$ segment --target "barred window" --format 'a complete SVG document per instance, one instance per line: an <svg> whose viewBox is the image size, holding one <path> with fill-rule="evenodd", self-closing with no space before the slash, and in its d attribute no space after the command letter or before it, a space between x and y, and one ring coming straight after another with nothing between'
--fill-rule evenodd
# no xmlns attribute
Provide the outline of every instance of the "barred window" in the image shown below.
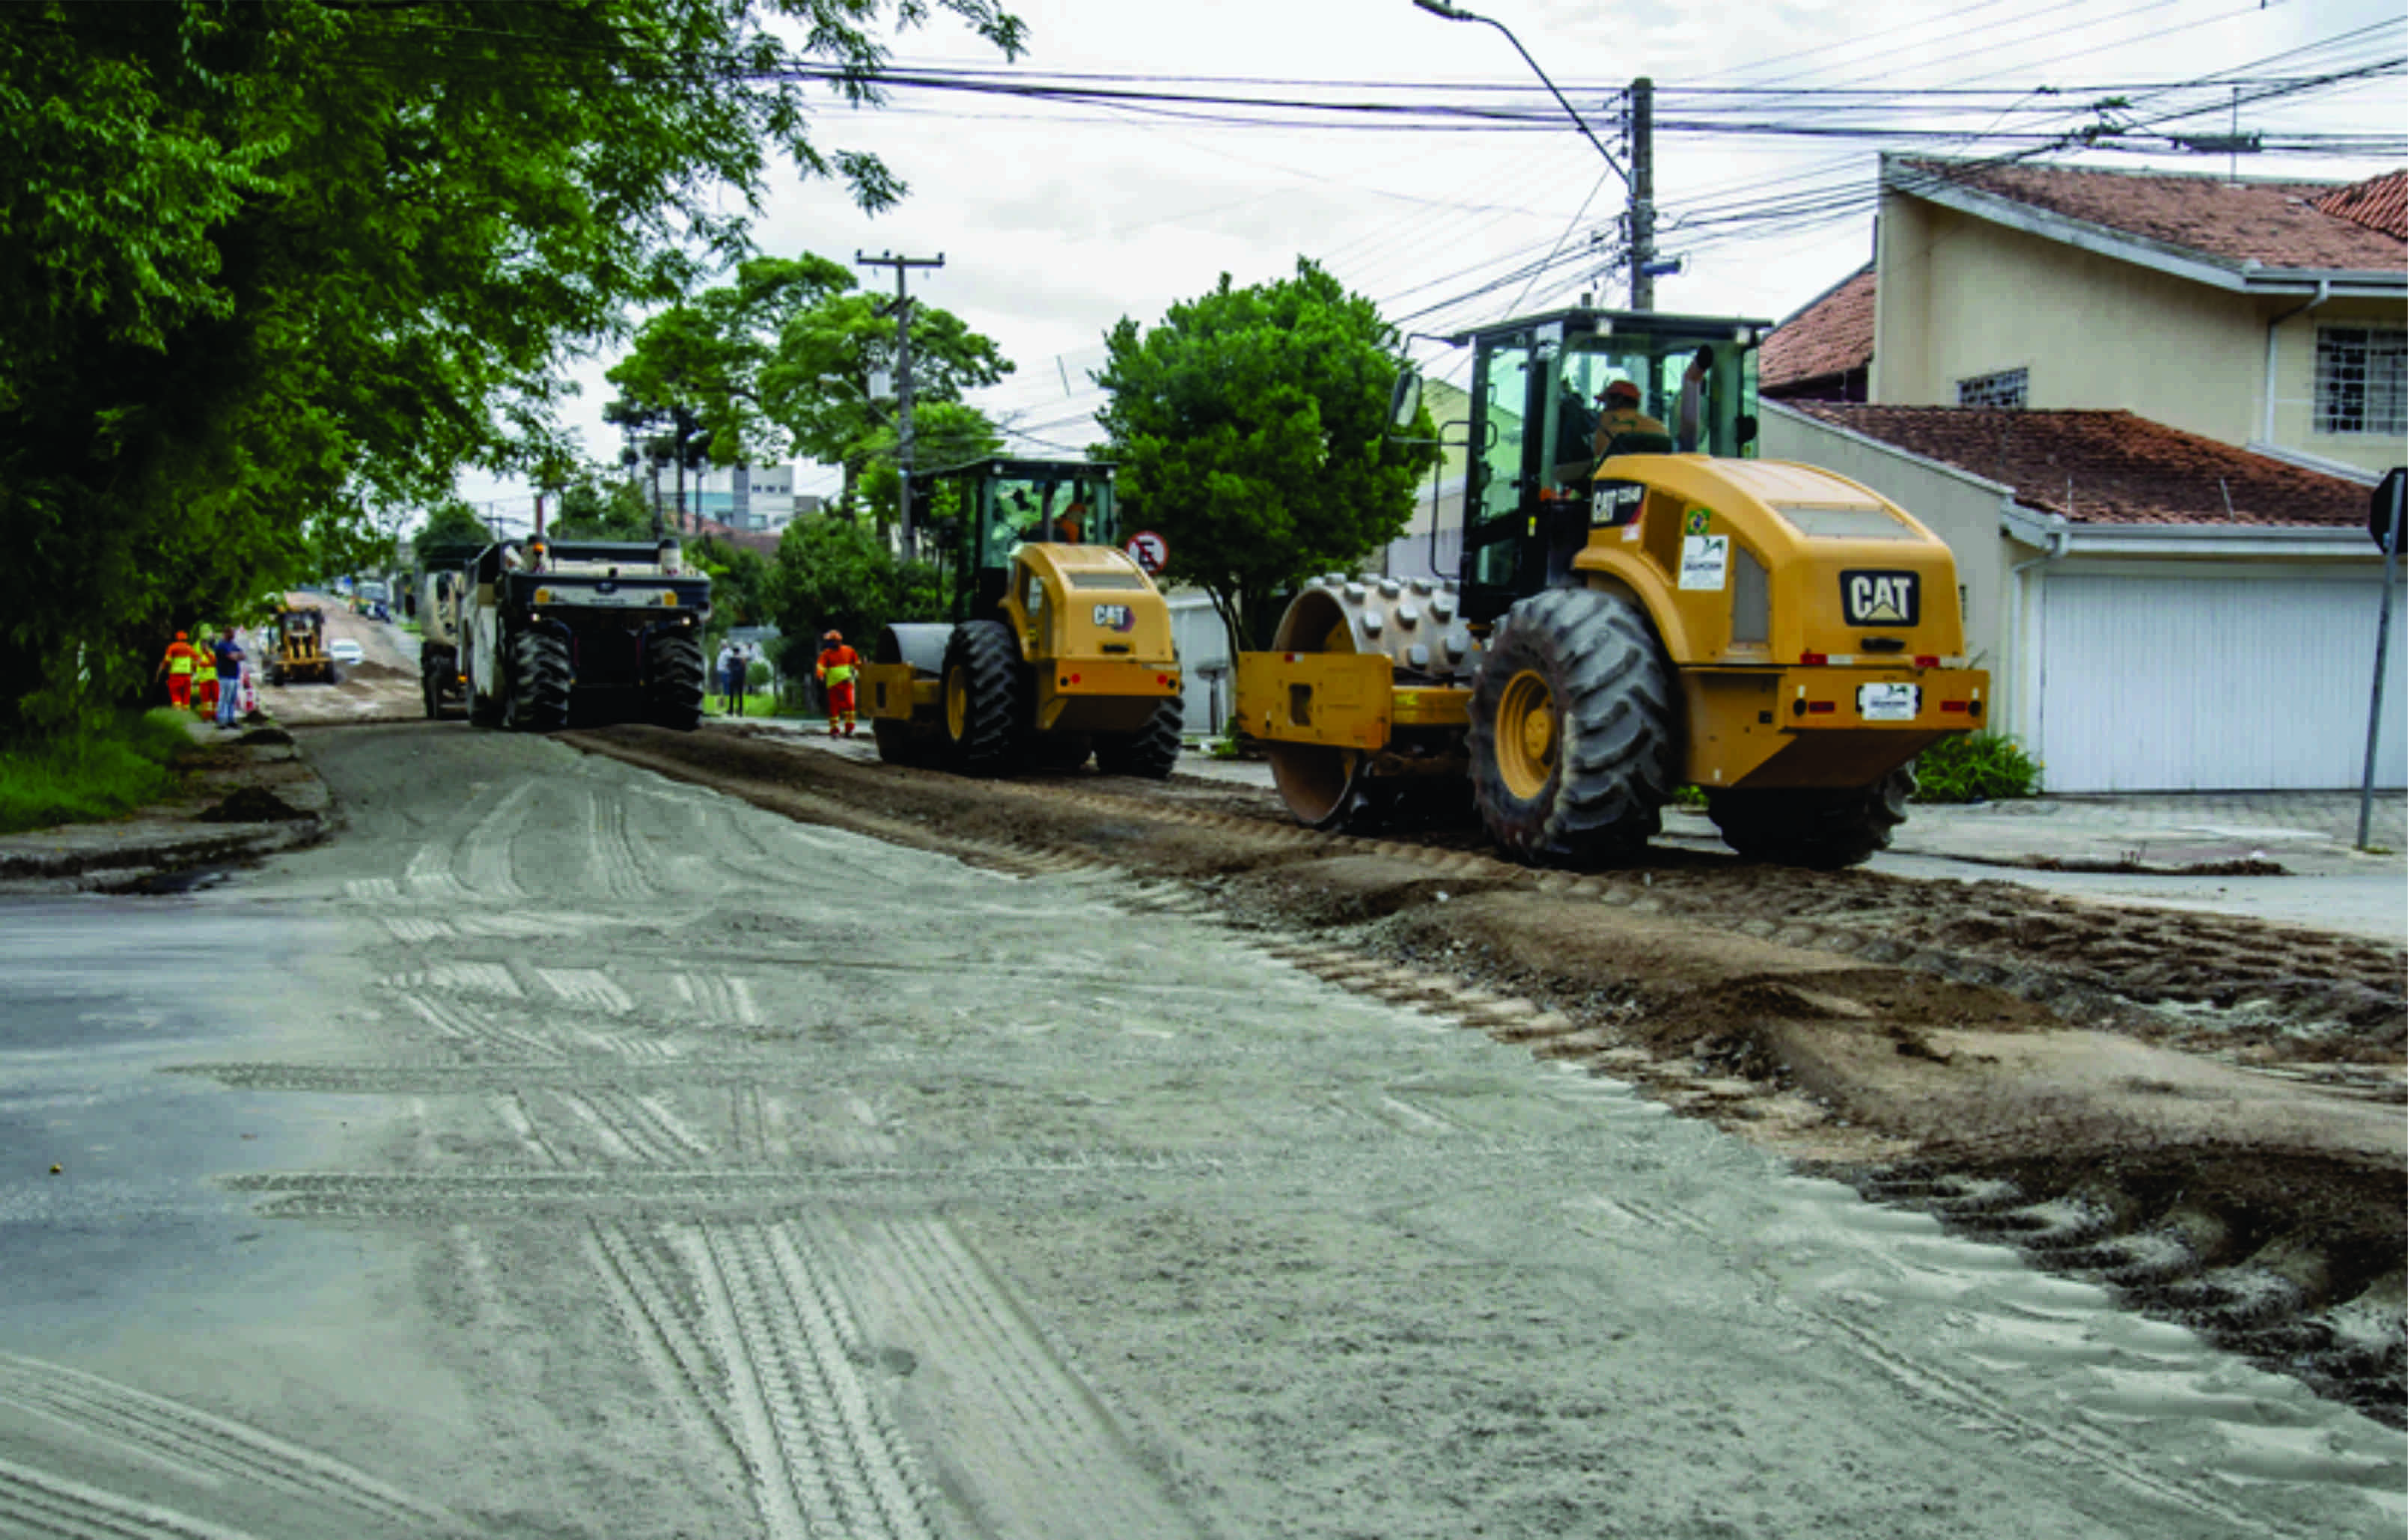
<svg viewBox="0 0 2408 1540"><path fill-rule="evenodd" d="M2408 434L2408 329L2363 326L2319 326L2315 383L2315 429L2322 434Z"/></svg>
<svg viewBox="0 0 2408 1540"><path fill-rule="evenodd" d="M2027 404L2028 369L2020 367L1960 379L1956 384L1957 406L2022 409Z"/></svg>

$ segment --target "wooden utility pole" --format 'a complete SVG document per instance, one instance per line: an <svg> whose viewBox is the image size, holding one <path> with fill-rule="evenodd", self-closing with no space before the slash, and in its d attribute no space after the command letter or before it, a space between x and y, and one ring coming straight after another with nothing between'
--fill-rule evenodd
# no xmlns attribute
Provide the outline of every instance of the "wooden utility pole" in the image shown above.
<svg viewBox="0 0 2408 1540"><path fill-rule="evenodd" d="M1650 78L1638 78L1631 85L1629 205L1629 292L1631 310L1644 312L1654 310L1655 217L1653 169L1653 85Z"/></svg>
<svg viewBox="0 0 2408 1540"><path fill-rule="evenodd" d="M916 259L887 254L872 258L856 251L856 264L867 266L892 266L896 271L896 296L892 307L897 329L896 353L898 492L899 534L903 557L908 561L916 558L916 539L912 515L912 474L914 460L910 334L912 302L906 292L909 268L938 268L945 265L942 253L932 259Z"/></svg>

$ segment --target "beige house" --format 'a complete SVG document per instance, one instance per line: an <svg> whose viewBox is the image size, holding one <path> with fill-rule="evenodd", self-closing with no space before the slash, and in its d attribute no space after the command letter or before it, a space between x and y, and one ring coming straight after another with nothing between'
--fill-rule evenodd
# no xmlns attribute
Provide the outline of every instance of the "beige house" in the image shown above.
<svg viewBox="0 0 2408 1540"><path fill-rule="evenodd" d="M1886 156L1882 163L1869 399L1881 405L2116 408L2229 444L2305 455L2376 473L2408 457L2408 170L2357 184L2321 184Z"/></svg>
<svg viewBox="0 0 2408 1540"><path fill-rule="evenodd" d="M2052 791L2336 788L2356 785L2364 763L2382 560L2365 527L2370 488L2383 468L2408 462L2408 171L2351 185L2228 181L2214 178L1895 158L1885 160L1875 259L1784 321L1763 349L1763 454L1823 465L1881 490L1936 529L1956 552L1971 648L1994 675L1998 724L2041 758ZM2376 783L2408 784L2408 648L2392 649Z"/></svg>

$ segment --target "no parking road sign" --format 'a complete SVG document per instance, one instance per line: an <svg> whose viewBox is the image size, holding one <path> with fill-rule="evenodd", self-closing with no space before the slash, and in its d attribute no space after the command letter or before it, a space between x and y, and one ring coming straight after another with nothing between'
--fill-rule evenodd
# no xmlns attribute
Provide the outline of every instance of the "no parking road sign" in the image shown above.
<svg viewBox="0 0 2408 1540"><path fill-rule="evenodd" d="M1132 535L1125 544L1124 551L1150 576L1159 576L1168 563L1168 544L1162 536L1153 531L1140 531Z"/></svg>

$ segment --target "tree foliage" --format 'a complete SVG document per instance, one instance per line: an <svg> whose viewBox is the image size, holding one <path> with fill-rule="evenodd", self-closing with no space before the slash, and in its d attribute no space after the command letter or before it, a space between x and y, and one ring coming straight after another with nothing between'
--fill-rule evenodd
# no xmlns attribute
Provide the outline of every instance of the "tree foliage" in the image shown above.
<svg viewBox="0 0 2408 1540"><path fill-rule="evenodd" d="M490 545L494 537L492 530L467 503L455 497L439 502L430 512L412 540L417 550L423 551L439 545Z"/></svg>
<svg viewBox="0 0 2408 1540"><path fill-rule="evenodd" d="M1111 395L1098 418L1109 438L1099 456L1115 462L1125 524L1160 532L1169 548L1168 581L1194 583L1210 593L1238 650L1272 599L1313 572L1354 568L1403 530L1411 517L1416 478L1437 462L1434 447L1401 443L1385 431L1390 391L1402 363L1398 335L1368 299L1353 294L1311 261L1299 258L1294 278L1237 289L1226 274L1212 292L1169 308L1162 324L1144 330L1125 317L1107 337L1107 363L1094 378ZM1434 437L1426 420L1409 437Z"/></svg>
<svg viewBox="0 0 2408 1540"><path fill-rule="evenodd" d="M882 465L883 494L868 489L870 506L882 525L896 515L895 406L871 400L871 374L895 370L897 328L876 296L860 291L853 272L828 259L809 253L796 259L760 258L739 264L733 281L659 313L640 328L629 354L607 376L622 393L613 411L629 422L666 421L688 411L708 438L708 461L721 465L770 463L793 454L845 468L847 495L861 490L864 473ZM950 463L967 446L1001 444L989 419L959 399L968 390L996 383L1013 370L996 344L941 307L913 304L911 333L916 466Z"/></svg>
<svg viewBox="0 0 2408 1540"><path fill-rule="evenodd" d="M653 507L642 490L626 479L588 473L562 489L558 511L550 527L555 537L568 539L640 540L652 538Z"/></svg>
<svg viewBox="0 0 2408 1540"><path fill-rule="evenodd" d="M863 526L832 518L812 517L795 520L784 532L765 593L769 614L782 634L781 667L790 674L808 670L817 651L818 638L830 628L839 631L867 658L879 628L897 621L939 620L945 615L937 569L926 563L901 563L887 544Z"/></svg>
<svg viewBox="0 0 2408 1540"><path fill-rule="evenodd" d="M820 82L855 103L874 103L882 48L867 27L950 11L1010 55L1021 48L1021 23L985 0L431 0L405 5L319 0L97 5L26 0L0 13L0 641L19 662L0 687L0 734L71 720L140 674L156 635L305 573L372 508L425 505L464 463L557 477L568 452L552 417L567 346L614 331L628 302L666 303L736 254L778 157L846 180L866 208L891 205L904 188L876 158L822 147L810 134ZM774 23L829 71L800 72Z"/></svg>

